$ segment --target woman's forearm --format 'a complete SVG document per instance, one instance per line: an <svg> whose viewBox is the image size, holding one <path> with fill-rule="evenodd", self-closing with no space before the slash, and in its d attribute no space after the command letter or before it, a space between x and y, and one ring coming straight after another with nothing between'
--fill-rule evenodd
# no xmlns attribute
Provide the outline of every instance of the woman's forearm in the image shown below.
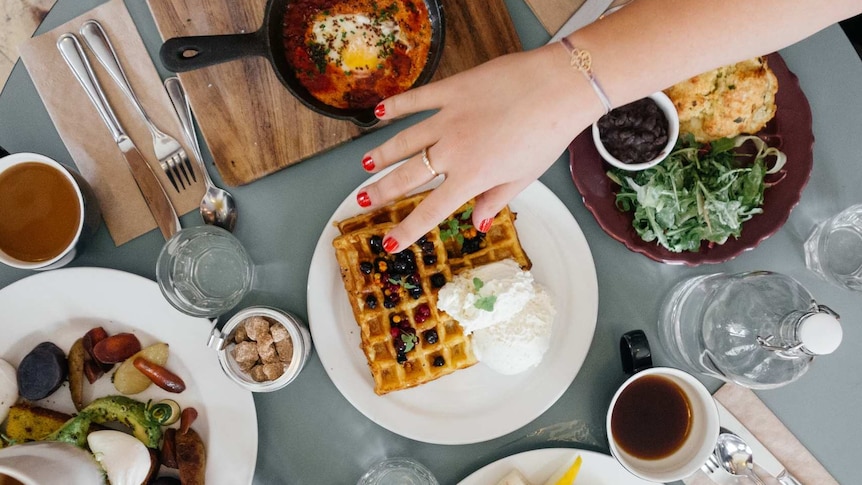
<svg viewBox="0 0 862 485"><path fill-rule="evenodd" d="M812 0L636 0L616 13L606 17L570 35L571 44L591 52L594 71L615 107L625 104L707 70L778 50L813 34L829 25L862 12L862 0L831 0L827 2Z"/></svg>

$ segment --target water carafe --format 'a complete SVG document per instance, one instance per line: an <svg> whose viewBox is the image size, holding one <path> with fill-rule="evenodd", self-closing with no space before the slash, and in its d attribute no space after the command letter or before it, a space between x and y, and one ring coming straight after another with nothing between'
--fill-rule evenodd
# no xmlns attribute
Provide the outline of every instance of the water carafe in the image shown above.
<svg viewBox="0 0 862 485"><path fill-rule="evenodd" d="M808 291L792 278L778 273L762 271L733 274L720 273L695 277L676 284L663 304L658 324L660 341L672 359L681 366L707 375L755 389L775 388L796 380L805 373L815 356L832 353L842 341L842 331L838 315L826 306L817 304Z"/></svg>

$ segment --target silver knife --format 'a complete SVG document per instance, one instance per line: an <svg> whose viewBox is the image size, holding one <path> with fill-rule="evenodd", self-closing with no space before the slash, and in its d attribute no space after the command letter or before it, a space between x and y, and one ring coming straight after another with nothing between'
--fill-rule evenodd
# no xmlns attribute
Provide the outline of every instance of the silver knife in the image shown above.
<svg viewBox="0 0 862 485"><path fill-rule="evenodd" d="M114 140L117 144L163 236L168 239L180 229L180 223L176 212L161 183L150 165L144 158L121 126L109 104L77 38L71 32L58 37L57 48L94 105L99 114L109 129Z"/></svg>
<svg viewBox="0 0 862 485"><path fill-rule="evenodd" d="M608 8L612 4L614 0L586 0L563 25L550 40L549 43L555 42L577 30L591 23L600 17Z"/></svg>
<svg viewBox="0 0 862 485"><path fill-rule="evenodd" d="M777 479L783 485L800 485L799 481L789 473L786 469L770 451L740 422L719 401L715 400L719 413L719 424L736 434L751 447L755 464Z"/></svg>

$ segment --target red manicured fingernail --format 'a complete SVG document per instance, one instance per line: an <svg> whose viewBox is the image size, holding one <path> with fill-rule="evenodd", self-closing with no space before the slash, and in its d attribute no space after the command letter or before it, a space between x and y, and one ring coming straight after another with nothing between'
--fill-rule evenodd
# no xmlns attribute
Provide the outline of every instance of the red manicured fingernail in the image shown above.
<svg viewBox="0 0 862 485"><path fill-rule="evenodd" d="M357 200L358 204L362 207L367 207L371 205L371 201L366 191L361 191L357 196Z"/></svg>
<svg viewBox="0 0 862 485"><path fill-rule="evenodd" d="M395 249L397 248L398 244L398 243L394 238L387 236L383 241L383 249L387 252L391 253Z"/></svg>
<svg viewBox="0 0 862 485"><path fill-rule="evenodd" d="M491 226L493 222L493 218L488 218L483 220L482 220L479 225L478 229L480 232L487 233Z"/></svg>
<svg viewBox="0 0 862 485"><path fill-rule="evenodd" d="M362 164L364 169L367 171L371 171L375 168L375 164L373 159L369 156L365 156L362 160Z"/></svg>
<svg viewBox="0 0 862 485"><path fill-rule="evenodd" d="M379 118L383 117L384 116L386 111L383 103L380 103L375 107L374 112L375 116Z"/></svg>

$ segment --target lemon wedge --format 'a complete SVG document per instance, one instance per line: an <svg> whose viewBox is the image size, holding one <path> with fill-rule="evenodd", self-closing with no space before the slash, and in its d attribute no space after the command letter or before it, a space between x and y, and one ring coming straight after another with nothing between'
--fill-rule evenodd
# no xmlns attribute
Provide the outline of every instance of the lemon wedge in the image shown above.
<svg viewBox="0 0 862 485"><path fill-rule="evenodd" d="M560 469L555 472L552 476L544 485L570 485L574 484L582 463L582 459L580 455L578 455L570 466L563 465Z"/></svg>

